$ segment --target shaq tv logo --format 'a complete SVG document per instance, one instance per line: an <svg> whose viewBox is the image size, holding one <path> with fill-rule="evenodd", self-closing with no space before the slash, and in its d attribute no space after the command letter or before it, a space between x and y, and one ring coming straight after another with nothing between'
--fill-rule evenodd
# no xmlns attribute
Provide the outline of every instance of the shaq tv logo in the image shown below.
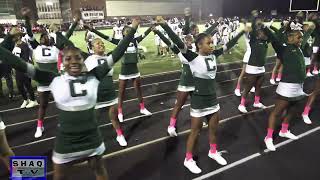
<svg viewBox="0 0 320 180"><path fill-rule="evenodd" d="M46 167L47 157L35 156L14 156L10 158L10 179L15 180L46 180Z"/></svg>

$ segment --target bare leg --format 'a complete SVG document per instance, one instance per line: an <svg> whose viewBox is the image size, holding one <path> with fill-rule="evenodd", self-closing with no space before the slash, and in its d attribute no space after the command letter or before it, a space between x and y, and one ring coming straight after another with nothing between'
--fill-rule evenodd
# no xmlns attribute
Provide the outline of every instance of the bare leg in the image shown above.
<svg viewBox="0 0 320 180"><path fill-rule="evenodd" d="M209 143L212 144L216 144L216 132L218 128L220 117L220 111L217 111L219 112L213 114L210 118L208 123L209 125L208 124L209 130Z"/></svg>
<svg viewBox="0 0 320 180"><path fill-rule="evenodd" d="M96 180L108 180L108 176L106 168L104 166L103 161L101 156L95 156L91 158L88 161L89 167L92 169L96 176Z"/></svg>
<svg viewBox="0 0 320 180"><path fill-rule="evenodd" d="M182 107L185 103L188 97L189 93L190 92L187 92L177 91L177 95L176 102L173 109L171 113L171 116L169 117L177 118Z"/></svg>
<svg viewBox="0 0 320 180"><path fill-rule="evenodd" d="M281 115L283 111L284 111L288 108L289 104L289 102L285 100L279 99L277 99L275 103L275 107L274 109L271 113L269 117L268 123L268 127L269 129L273 129L275 128L275 124L277 120Z"/></svg>
<svg viewBox="0 0 320 180"><path fill-rule="evenodd" d="M240 74L237 82L237 86L236 89L239 89L241 92L241 88L240 90L242 83L245 73L246 64L244 62L242 69L242 70Z"/></svg>
<svg viewBox="0 0 320 180"><path fill-rule="evenodd" d="M38 120L42 120L43 122L46 112L46 110L48 106L50 92L48 91L44 91L46 92L38 92L40 101L38 113Z"/></svg>
<svg viewBox="0 0 320 180"><path fill-rule="evenodd" d="M111 121L114 129L116 130L121 128L117 115L117 112L116 105L113 105L109 107L109 109L108 114Z"/></svg>
<svg viewBox="0 0 320 180"><path fill-rule="evenodd" d="M125 97L125 91L127 80L119 80L119 88L118 99L119 97L118 104L118 109L122 109L123 102Z"/></svg>
<svg viewBox="0 0 320 180"><path fill-rule="evenodd" d="M198 138L200 132L202 128L202 122L200 118L196 117L191 117L191 131L188 137L187 141L187 145L186 149L187 153L193 153L194 147L195 144Z"/></svg>
<svg viewBox="0 0 320 180"><path fill-rule="evenodd" d="M14 154L10 147L9 146L6 138L5 131L6 130L0 130L0 157L4 162L9 172L10 168L10 156L14 156Z"/></svg>
<svg viewBox="0 0 320 180"><path fill-rule="evenodd" d="M68 178L68 174L72 168L72 164L55 164L55 162L53 166L54 170L53 180L67 180Z"/></svg>
<svg viewBox="0 0 320 180"><path fill-rule="evenodd" d="M143 103L143 99L141 87L141 81L140 77L136 77L138 78L133 79L133 84L135 88L139 102L139 103Z"/></svg>

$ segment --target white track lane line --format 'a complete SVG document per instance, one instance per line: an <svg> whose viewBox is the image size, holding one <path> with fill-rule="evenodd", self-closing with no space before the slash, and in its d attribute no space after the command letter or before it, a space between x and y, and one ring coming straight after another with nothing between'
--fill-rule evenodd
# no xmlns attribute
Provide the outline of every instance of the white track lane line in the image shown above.
<svg viewBox="0 0 320 180"><path fill-rule="evenodd" d="M31 119L33 120L29 120L17 123L10 124L6 124L7 127L11 127L13 126L20 125L37 121L39 119ZM146 99L164 95L176 93L178 91L174 90L176 91L173 91L162 93L152 95L143 97ZM141 116L137 116L126 119L123 120L126 121L134 119L137 119L141 117L145 117L147 115L139 115ZM135 101L138 99L136 98L132 99L126 100L123 102L125 103L133 101ZM219 82L222 83L237 80L237 78L236 78L228 80ZM218 99L230 96L235 94L230 94L226 95L218 97ZM46 117L44 118L46 119L56 117L58 116L58 114ZM262 86L262 88L267 88L275 85L269 85L267 86ZM107 123L109 124L99 125L102 126L107 126L111 125L111 123ZM157 114L163 111L153 112L152 114ZM185 104L183 107L189 106L191 104ZM266 72L266 74L270 74L272 72ZM169 110L168 109L167 109L162 112L165 112ZM173 110L171 109L173 108L169 109L170 110Z"/></svg>
<svg viewBox="0 0 320 180"><path fill-rule="evenodd" d="M173 79L175 80L170 80L157 82L153 83L145 84L144 83L141 87L153 86L157 84L160 84L172 82L180 80L181 79ZM21 110L21 108L17 107L18 108L13 108L4 110L0 110L0 113L8 112L17 110ZM236 70L243 69L241 68L238 68L234 69L228 70L217 72L218 73L222 73ZM166 72L162 73L158 73L157 75L166 74L166 73L168 74L176 72L177 72L181 71L179 70L175 71L168 71L171 73ZM127 88L125 89L127 90L134 89L134 87L129 87ZM49 101L49 105L50 104L54 103L54 101ZM275 63L268 63L265 65L273 64ZM151 74L150 77L152 77ZM157 76L155 75L154 75L152 76ZM117 80L113 81L116 82L116 81ZM118 92L118 90L115 91Z"/></svg>
<svg viewBox="0 0 320 180"><path fill-rule="evenodd" d="M149 86L162 84L167 83L178 81L181 79L179 78L180 79L176 79L164 81L152 83L143 85L141 85L141 87L145 87ZM243 67L239 68L228 70L217 72L217 74L222 73L239 70L243 69L241 68ZM235 79L230 79L232 80L227 80L219 82L219 83L224 82L231 81ZM134 89L134 87L129 87L127 88L125 89L127 90ZM270 65L275 63L268 63L264 65ZM266 73L268 73L267 71ZM118 91L117 89L116 91Z"/></svg>
<svg viewBox="0 0 320 180"><path fill-rule="evenodd" d="M193 179L194 180L202 180L206 179L223 172L237 166L245 163L262 155L263 154L271 152L267 149L266 150L265 148L264 153L256 153L239 160L232 163L216 170ZM298 134L298 138L302 138L320 130L320 126L317 127L312 129L306 132L299 135ZM278 148L286 145L294 141L298 141L289 139L287 140L282 142L275 145L276 148Z"/></svg>
<svg viewBox="0 0 320 180"><path fill-rule="evenodd" d="M39 142L49 141L50 140L55 139L55 137L48 137L50 138L46 138L39 140L28 143L15 146L12 147L12 149L23 147L38 143ZM152 117L150 116L145 115L141 115L139 116L134 117L127 119L125 119L124 122L126 122L141 118L142 117ZM245 114L241 114L231 117L232 118L240 117L244 115L250 114L255 112L259 112L261 109L257 110L254 110L249 112ZM168 108L170 109L165 109L160 111L154 112L153 111L153 115L162 113L167 112L172 110L174 108ZM105 124L99 125L99 128L103 127L110 126L113 124L111 123L107 123ZM230 96L234 96L234 93L219 97L218 98L218 99L225 98ZM264 86L261 88L265 88L273 86L274 85L270 85L268 86ZM190 106L190 104L185 104L184 107L186 107ZM273 105L269 106L267 106L268 108L273 107ZM226 120L222 120L219 122L223 122ZM227 120L231 118L226 118ZM168 137L163 137L166 138ZM126 148L129 149L131 148Z"/></svg>
<svg viewBox="0 0 320 180"><path fill-rule="evenodd" d="M173 138L169 136L165 136L165 137L160 138L134 146L124 149L114 152L107 154L103 156L103 159L111 158L111 157L115 156L132 151L145 147L149 145L157 143L171 138ZM227 118L224 119L219 121L219 124L221 124L234 119L237 118L251 114L258 112L260 112L271 108L275 106L273 105L269 105L271 106L268 106L264 109L259 109L251 111L245 114L241 114ZM185 135L191 131L189 128L188 130L187 130L177 133L179 137L180 136ZM86 162L82 162L84 163L75 164L78 166L86 165L88 163ZM53 174L53 171L51 171L46 174L51 175ZM207 125L205 126L203 126L203 128L207 128L209 126Z"/></svg>
<svg viewBox="0 0 320 180"><path fill-rule="evenodd" d="M27 120L22 122L9 124L6 124L6 127L10 127L23 124L30 123L36 121L37 121L37 119L33 119L31 120ZM154 97L161 96L174 93L177 91L171 91L169 92L156 94L148 96L143 97L146 99ZM58 114L54 115L45 117L45 120L51 118L57 117L59 115ZM131 101L135 101L138 99L136 98L134 99L125 100L124 103L131 102Z"/></svg>
<svg viewBox="0 0 320 180"><path fill-rule="evenodd" d="M170 71L158 73L151 74L140 76L143 78L151 77L161 75L169 74L178 72L181 70L173 70L175 71ZM236 61L227 63L220 63L217 65L221 66L224 66L232 64L240 64L244 61L241 60ZM277 56L267 56L268 60L269 58L273 58ZM115 80L114 81L114 82L118 82L119 79ZM161 62L160 60L159 62Z"/></svg>

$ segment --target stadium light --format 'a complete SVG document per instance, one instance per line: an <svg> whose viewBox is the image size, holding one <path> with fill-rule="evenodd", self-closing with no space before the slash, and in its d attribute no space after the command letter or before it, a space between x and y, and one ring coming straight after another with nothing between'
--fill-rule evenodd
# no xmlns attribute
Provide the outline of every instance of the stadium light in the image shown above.
<svg viewBox="0 0 320 180"><path fill-rule="evenodd" d="M210 12L209 17L212 17L214 15L211 13Z"/></svg>

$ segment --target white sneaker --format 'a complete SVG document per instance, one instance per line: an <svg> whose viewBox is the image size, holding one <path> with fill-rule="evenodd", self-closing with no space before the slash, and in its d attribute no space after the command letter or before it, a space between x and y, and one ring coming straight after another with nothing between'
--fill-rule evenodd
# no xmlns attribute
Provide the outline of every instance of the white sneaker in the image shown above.
<svg viewBox="0 0 320 180"><path fill-rule="evenodd" d="M309 117L310 116L302 114L303 121L307 124L312 124L312 122Z"/></svg>
<svg viewBox="0 0 320 180"><path fill-rule="evenodd" d="M313 70L312 73L314 75L316 75L320 72L317 70Z"/></svg>
<svg viewBox="0 0 320 180"><path fill-rule="evenodd" d="M29 100L24 100L21 106L19 107L22 108L26 108L26 107L28 104Z"/></svg>
<svg viewBox="0 0 320 180"><path fill-rule="evenodd" d="M168 126L167 131L170 137L177 137L178 136L176 132L176 128L172 126Z"/></svg>
<svg viewBox="0 0 320 180"><path fill-rule="evenodd" d="M270 79L270 84L275 85L276 85L276 83L274 79Z"/></svg>
<svg viewBox="0 0 320 180"><path fill-rule="evenodd" d="M42 136L44 129L44 127L37 127L36 132L34 136L36 138L38 138Z"/></svg>
<svg viewBox="0 0 320 180"><path fill-rule="evenodd" d="M196 162L192 159L186 160L185 158L184 162L184 166L190 170L188 171L190 171L195 174L198 174L202 172L202 170L197 166Z"/></svg>
<svg viewBox="0 0 320 180"><path fill-rule="evenodd" d="M30 100L27 106L26 107L26 108L30 108L34 107L38 105L37 101L32 101Z"/></svg>
<svg viewBox="0 0 320 180"><path fill-rule="evenodd" d="M282 137L294 140L297 140L299 138L293 134L288 130L287 132L283 133L281 131L279 132L279 136Z"/></svg>
<svg viewBox="0 0 320 180"><path fill-rule="evenodd" d="M202 123L203 127L207 126L209 125L205 122Z"/></svg>
<svg viewBox="0 0 320 180"><path fill-rule="evenodd" d="M119 145L123 147L127 146L127 142L124 136L122 135L118 136L117 136L116 140L118 141Z"/></svg>
<svg viewBox="0 0 320 180"><path fill-rule="evenodd" d="M260 102L261 103L255 103L254 102L253 107L257 108L264 109L267 107L264 105Z"/></svg>
<svg viewBox="0 0 320 180"><path fill-rule="evenodd" d="M144 109L140 109L140 113L146 115L152 115L151 111L150 113L145 107Z"/></svg>
<svg viewBox="0 0 320 180"><path fill-rule="evenodd" d="M252 87L250 91L251 93L255 93L255 87Z"/></svg>
<svg viewBox="0 0 320 180"><path fill-rule="evenodd" d="M238 107L238 110L243 113L248 113L248 110L247 112L246 107L240 104Z"/></svg>
<svg viewBox="0 0 320 180"><path fill-rule="evenodd" d="M280 78L276 78L277 83L278 82L282 80Z"/></svg>
<svg viewBox="0 0 320 180"><path fill-rule="evenodd" d="M209 151L208 156L212 159L214 159L218 164L222 165L226 165L227 163L227 161L220 155L222 154L218 152L214 153L211 153L209 149Z"/></svg>
<svg viewBox="0 0 320 180"><path fill-rule="evenodd" d="M276 149L273 143L273 139L271 138L265 138L264 141L267 148L268 149L271 151L276 151Z"/></svg>
<svg viewBox="0 0 320 180"><path fill-rule="evenodd" d="M309 71L307 74L307 77L312 77L313 75L313 73L312 75Z"/></svg>
<svg viewBox="0 0 320 180"><path fill-rule="evenodd" d="M241 95L240 89L235 89L234 93L235 93L236 96L240 97Z"/></svg>
<svg viewBox="0 0 320 180"><path fill-rule="evenodd" d="M123 122L124 120L123 119L123 115L124 114L120 113L119 112L118 117L119 122Z"/></svg>

